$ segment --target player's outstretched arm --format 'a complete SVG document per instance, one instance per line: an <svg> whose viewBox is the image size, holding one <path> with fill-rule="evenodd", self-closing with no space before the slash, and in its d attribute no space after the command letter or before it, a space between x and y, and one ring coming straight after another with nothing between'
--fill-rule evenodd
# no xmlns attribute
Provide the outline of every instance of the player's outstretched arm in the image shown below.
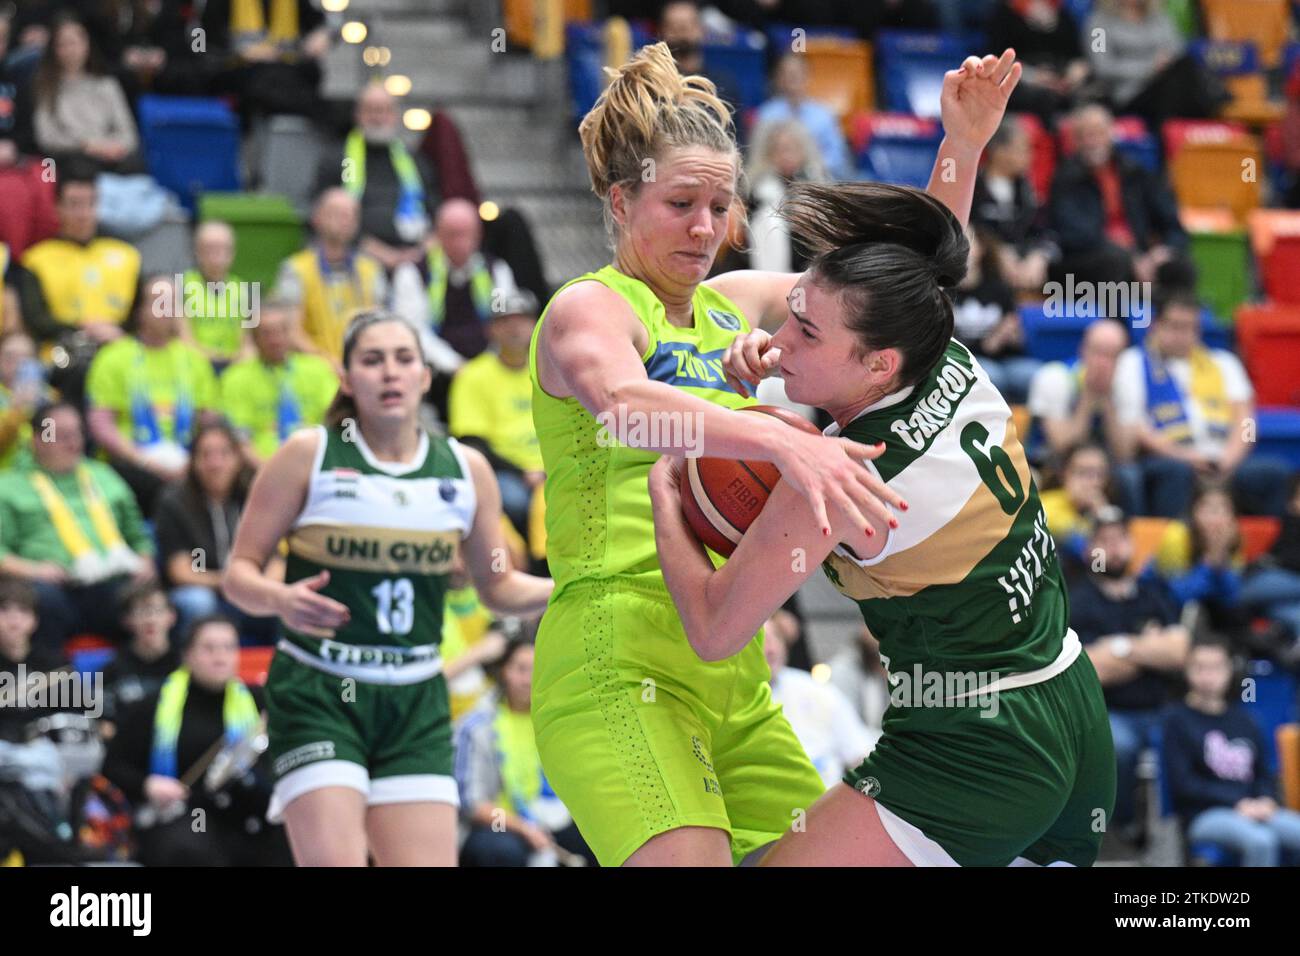
<svg viewBox="0 0 1300 956"><path fill-rule="evenodd" d="M1000 56L968 57L959 69L945 73L941 95L941 116L945 134L927 190L931 195L945 203L963 225L968 224L979 161L986 145L1002 121L1009 98L1021 76L1022 66L1016 62L1014 50L1008 49Z"/></svg>
<svg viewBox="0 0 1300 956"><path fill-rule="evenodd" d="M514 568L501 527L502 513L499 487L495 475L485 457L474 448L461 446L469 466L476 493L476 508L473 526L464 540L465 560L480 599L489 609L498 614L531 617L544 610L553 588L552 579L531 575Z"/></svg>
<svg viewBox="0 0 1300 956"><path fill-rule="evenodd" d="M886 542L887 525L874 523L868 536L843 509L831 507L832 537L824 536L806 500L785 481L778 483L758 517L752 522L732 556L717 571L682 515L679 460L664 457L652 469L648 480L654 515L656 542L666 585L672 595L691 646L703 661L722 660L742 650L766 620L788 600L830 553L838 541L847 542L863 560L878 555Z"/></svg>
<svg viewBox="0 0 1300 956"><path fill-rule="evenodd" d="M316 592L328 583L328 571L290 585L266 575L265 569L304 506L312 468L320 436L316 429L304 429L292 435L258 472L234 540L221 587L225 597L244 612L256 616L277 616L294 630L317 637L329 637L350 618L348 607Z"/></svg>

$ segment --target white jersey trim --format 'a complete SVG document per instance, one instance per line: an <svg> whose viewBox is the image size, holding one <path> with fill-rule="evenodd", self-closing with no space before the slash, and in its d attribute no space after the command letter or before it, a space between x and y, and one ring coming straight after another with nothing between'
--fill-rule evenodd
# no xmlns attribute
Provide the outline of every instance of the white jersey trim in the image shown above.
<svg viewBox="0 0 1300 956"><path fill-rule="evenodd" d="M477 514L477 491L470 466L464 452L464 447L453 437L447 436L446 441L461 468L469 497L469 503L467 509L467 523L464 533L466 537L471 533Z"/></svg>
<svg viewBox="0 0 1300 956"><path fill-rule="evenodd" d="M366 442L359 424L356 430L356 444L364 460L373 468L392 477L400 477L418 469L424 464L429 451L429 436L423 428L419 428L419 437L413 458L405 462L385 462L376 458Z"/></svg>

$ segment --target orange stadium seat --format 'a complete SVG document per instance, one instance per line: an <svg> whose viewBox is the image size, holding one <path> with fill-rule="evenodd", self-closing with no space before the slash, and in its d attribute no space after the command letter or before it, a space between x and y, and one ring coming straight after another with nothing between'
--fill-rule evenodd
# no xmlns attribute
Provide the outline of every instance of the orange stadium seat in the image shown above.
<svg viewBox="0 0 1300 956"><path fill-rule="evenodd" d="M535 39L536 21L536 6L545 0L504 0L503 10L506 33L510 40L521 47L532 48ZM562 0L564 23L579 21L585 22L593 20L592 0Z"/></svg>
<svg viewBox="0 0 1300 956"><path fill-rule="evenodd" d="M1265 304L1244 306L1236 312L1235 326L1238 349L1256 392L1255 400L1258 405L1300 405L1300 306L1292 305Z"/></svg>
<svg viewBox="0 0 1300 956"><path fill-rule="evenodd" d="M1226 137L1194 138L1184 140L1176 152L1170 151L1169 170L1170 180L1180 206L1228 209L1238 223L1244 224L1250 211L1259 207L1261 202L1261 178L1266 172L1261 145L1257 137L1235 133Z"/></svg>
<svg viewBox="0 0 1300 956"><path fill-rule="evenodd" d="M240 650L238 674L240 680L251 686L261 686L265 684L274 652L274 647L245 647Z"/></svg>
<svg viewBox="0 0 1300 956"><path fill-rule="evenodd" d="M1279 780L1283 796L1283 804L1293 810L1300 810L1300 724L1291 723L1279 726L1275 732L1279 767Z"/></svg>
<svg viewBox="0 0 1300 956"><path fill-rule="evenodd" d="M1261 63L1265 69L1274 69L1280 65L1284 47L1288 39L1291 0L1200 0L1207 34L1211 39L1254 42L1258 49Z"/></svg>
<svg viewBox="0 0 1300 956"><path fill-rule="evenodd" d="M1269 516L1241 516L1238 520L1242 541L1242 552L1247 563L1253 562L1268 551L1273 545L1280 533L1281 527L1279 519Z"/></svg>
<svg viewBox="0 0 1300 956"><path fill-rule="evenodd" d="M1133 552L1129 570L1137 571L1154 558L1158 550L1171 519L1140 516L1129 519L1128 529L1132 542Z"/></svg>
<svg viewBox="0 0 1300 956"><path fill-rule="evenodd" d="M808 96L824 104L834 112L847 137L851 131L852 115L857 112L873 110L875 101L873 62L871 45L865 41L829 36L807 37L805 51L808 70Z"/></svg>

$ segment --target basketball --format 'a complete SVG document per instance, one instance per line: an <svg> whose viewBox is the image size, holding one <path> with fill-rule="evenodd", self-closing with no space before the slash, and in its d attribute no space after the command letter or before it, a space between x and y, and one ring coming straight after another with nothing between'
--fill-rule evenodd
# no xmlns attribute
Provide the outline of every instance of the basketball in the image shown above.
<svg viewBox="0 0 1300 956"><path fill-rule="evenodd" d="M730 556L744 533L762 509L772 489L780 479L779 469L771 462L705 458L687 458L682 472L681 487L684 515L695 534L708 548L724 556ZM745 412L769 415L806 432L820 434L819 430L805 419L783 408L767 405L758 405L740 409Z"/></svg>

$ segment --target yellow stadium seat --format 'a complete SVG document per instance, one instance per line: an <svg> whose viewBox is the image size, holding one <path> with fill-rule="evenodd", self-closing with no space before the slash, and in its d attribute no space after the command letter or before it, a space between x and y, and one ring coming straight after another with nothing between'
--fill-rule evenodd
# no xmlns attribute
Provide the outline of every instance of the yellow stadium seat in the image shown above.
<svg viewBox="0 0 1300 956"><path fill-rule="evenodd" d="M1133 548L1130 570L1135 572L1155 557L1171 519L1151 517L1134 517L1129 520L1128 528Z"/></svg>
<svg viewBox="0 0 1300 956"><path fill-rule="evenodd" d="M547 0L504 0L503 9L503 19L507 35L512 43L530 49L534 46L536 26L536 5ZM593 20L592 0L562 0L564 22L587 22Z"/></svg>
<svg viewBox="0 0 1300 956"><path fill-rule="evenodd" d="M1260 126L1281 120L1287 110L1285 104L1269 98L1267 78L1261 73L1224 78L1225 86L1233 99L1220 112L1224 119L1245 123L1252 126Z"/></svg>
<svg viewBox="0 0 1300 956"><path fill-rule="evenodd" d="M1195 207L1225 209L1231 212L1237 223L1244 225L1250 212L1261 205L1261 178L1267 174L1258 138L1251 136L1234 136L1221 142L1186 142L1169 163L1170 179L1180 207Z"/></svg>
<svg viewBox="0 0 1300 956"><path fill-rule="evenodd" d="M1273 69L1280 65L1283 50L1287 41L1290 18L1290 0L1202 0L1202 10L1207 33L1210 38L1218 40L1245 41L1256 43L1262 65L1266 69Z"/></svg>

